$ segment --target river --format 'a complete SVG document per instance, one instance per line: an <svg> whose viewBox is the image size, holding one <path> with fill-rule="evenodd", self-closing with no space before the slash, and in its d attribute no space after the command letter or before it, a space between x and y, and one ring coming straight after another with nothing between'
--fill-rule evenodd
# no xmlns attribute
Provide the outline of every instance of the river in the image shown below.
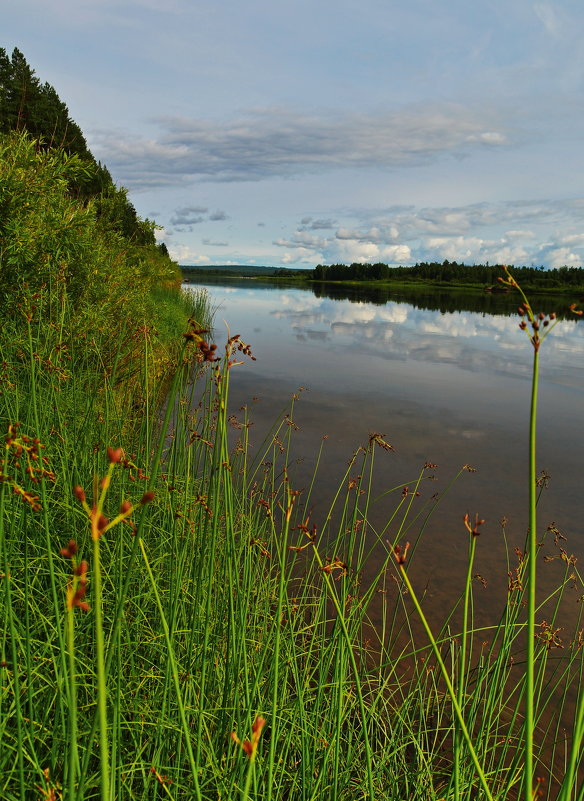
<svg viewBox="0 0 584 801"><path fill-rule="evenodd" d="M375 490L379 495L396 484L413 481L426 461L436 464L436 481L422 485L422 502L443 489L464 464L477 472L464 471L443 503L437 506L428 524L415 578L427 588L438 616L448 608L466 564L467 538L463 523L465 513L483 517L477 569L486 582L485 615L498 605L508 577L501 520L506 519L505 532L510 549L524 546L527 522L527 440L531 383L532 345L518 326L517 299L506 296L369 295L332 286L313 290L241 279L185 285L208 290L215 313L215 340L220 348L228 335L238 333L251 346L256 359L232 370L230 396L233 413L247 405L253 422L252 441L257 448L274 420L288 408L291 398L303 386L294 408L295 454L303 458L295 482L308 482L322 437L327 436L316 498L327 499L339 483L351 454L377 432L396 449L378 455ZM568 317L559 321L541 347L538 468L550 476L538 510L541 531L553 522L566 538L561 547L577 555L583 552L584 473L581 466L584 443L584 325ZM562 570L550 566L541 583L552 585ZM380 503L377 524L383 526L384 506ZM541 311L556 311L550 300ZM549 555L558 555L550 539Z"/></svg>

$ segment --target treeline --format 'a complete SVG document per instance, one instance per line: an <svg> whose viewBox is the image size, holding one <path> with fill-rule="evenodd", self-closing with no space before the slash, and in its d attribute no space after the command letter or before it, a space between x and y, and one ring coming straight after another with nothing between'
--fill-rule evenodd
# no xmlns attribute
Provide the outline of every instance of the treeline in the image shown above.
<svg viewBox="0 0 584 801"><path fill-rule="evenodd" d="M469 265L448 260L441 262L421 262L411 266L391 267L385 263L365 264L354 263L350 264L319 265L311 272L314 281L364 281L431 282L467 285L472 284L486 286L496 285L499 277L503 274L501 265ZM524 288L561 288L584 287L584 269L565 266L557 269L545 270L541 267L513 267L513 274Z"/></svg>
<svg viewBox="0 0 584 801"><path fill-rule="evenodd" d="M50 84L41 82L20 51L15 47L10 58L4 48L0 48L0 134L8 135L14 132L26 133L35 141L37 149L45 152L58 149L70 156L77 156L88 169L75 171L68 179L68 189L70 196L84 202L94 200L96 213L110 229L119 233L134 244L155 246L155 226L151 221L140 219L124 188L117 187L105 165L95 159L80 128L70 116L68 108Z"/></svg>

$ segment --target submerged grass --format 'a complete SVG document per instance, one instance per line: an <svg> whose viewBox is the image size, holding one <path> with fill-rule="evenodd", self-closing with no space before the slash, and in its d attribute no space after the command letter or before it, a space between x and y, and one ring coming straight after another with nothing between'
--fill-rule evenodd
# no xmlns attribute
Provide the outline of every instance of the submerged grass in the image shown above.
<svg viewBox="0 0 584 801"><path fill-rule="evenodd" d="M296 486L292 467L293 409L277 423L262 447L252 457L247 412L239 422L229 414L229 386L233 369L254 355L238 335L229 337L223 355L207 342L203 308L194 311L172 383L165 382L165 404L152 377L155 351L149 331L120 332L116 342L61 341L60 350L33 312L23 328L1 337L1 416L5 434L0 467L0 798L5 799L129 799L295 799L425 799L582 798L583 678L584 639L579 604L571 643L558 638L568 590L581 580L574 561L552 529L566 573L549 598L537 594L535 568L542 539L535 516L535 404L532 408L530 526L526 548L508 556L509 579L499 618L486 627L475 625L474 560L480 545L480 517L460 521L469 547L467 576L442 625L428 624L428 604L411 579L411 565L431 509L415 499L434 466L425 464L418 477L373 498L375 464L391 446L377 433L354 454L324 515L313 519L315 476ZM523 297L525 324L537 357L544 327ZM381 530L373 524L372 508L383 505L386 522ZM372 626L372 603L381 604L381 625Z"/></svg>

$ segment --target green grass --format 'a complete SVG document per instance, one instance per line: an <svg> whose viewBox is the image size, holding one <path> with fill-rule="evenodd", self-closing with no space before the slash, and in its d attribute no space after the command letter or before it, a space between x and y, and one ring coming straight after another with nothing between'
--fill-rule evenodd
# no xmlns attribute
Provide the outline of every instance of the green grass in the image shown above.
<svg viewBox="0 0 584 801"><path fill-rule="evenodd" d="M409 576L431 507L416 499L432 471L428 466L373 500L371 482L388 445L375 436L354 454L322 519L312 519L314 475L292 484L290 416L279 419L261 448L250 449L247 412L235 428L229 412L229 384L251 352L238 337L229 341L221 358L207 344L205 300L199 296L196 309L180 301L193 318L179 351L159 342L151 324L84 339L66 326L49 329L37 310L0 336L0 420L4 435L0 488L0 798L5 799L133 799L248 799L299 800L531 798L537 782L542 798L581 799L581 748L584 725L581 603L573 636L562 631L563 649L555 646L577 567L564 551L564 577L547 599L537 592L533 570L542 537L535 518L536 488L532 471L531 536L519 557L509 552L509 588L501 599L499 616L483 629L475 624L474 560L481 546L480 521L466 518L460 533L468 538L468 572L443 623L429 625L426 600ZM158 330L174 334L173 297L157 298L166 307ZM386 523L381 531L371 523L373 506L383 505ZM382 597L381 625L372 626L369 613ZM169 383L167 366L178 365Z"/></svg>

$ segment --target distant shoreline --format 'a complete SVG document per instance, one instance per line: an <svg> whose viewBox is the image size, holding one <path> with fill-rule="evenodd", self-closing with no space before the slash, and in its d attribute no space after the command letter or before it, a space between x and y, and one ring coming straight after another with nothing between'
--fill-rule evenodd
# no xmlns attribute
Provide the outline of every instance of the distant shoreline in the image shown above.
<svg viewBox="0 0 584 801"><path fill-rule="evenodd" d="M421 290L436 289L457 292L505 294L506 290L500 288L498 284L488 284L477 282L464 282L444 280L392 278L360 280L354 279L314 279L313 270L282 270L278 268L228 265L230 266L197 267L185 266L180 267L185 282L218 279L230 280L243 279L253 279L278 283L298 283L314 285L332 285L385 290L394 289ZM532 294L545 295L561 295L580 296L584 295L584 283L580 285L553 286L549 285L527 285L526 289Z"/></svg>

